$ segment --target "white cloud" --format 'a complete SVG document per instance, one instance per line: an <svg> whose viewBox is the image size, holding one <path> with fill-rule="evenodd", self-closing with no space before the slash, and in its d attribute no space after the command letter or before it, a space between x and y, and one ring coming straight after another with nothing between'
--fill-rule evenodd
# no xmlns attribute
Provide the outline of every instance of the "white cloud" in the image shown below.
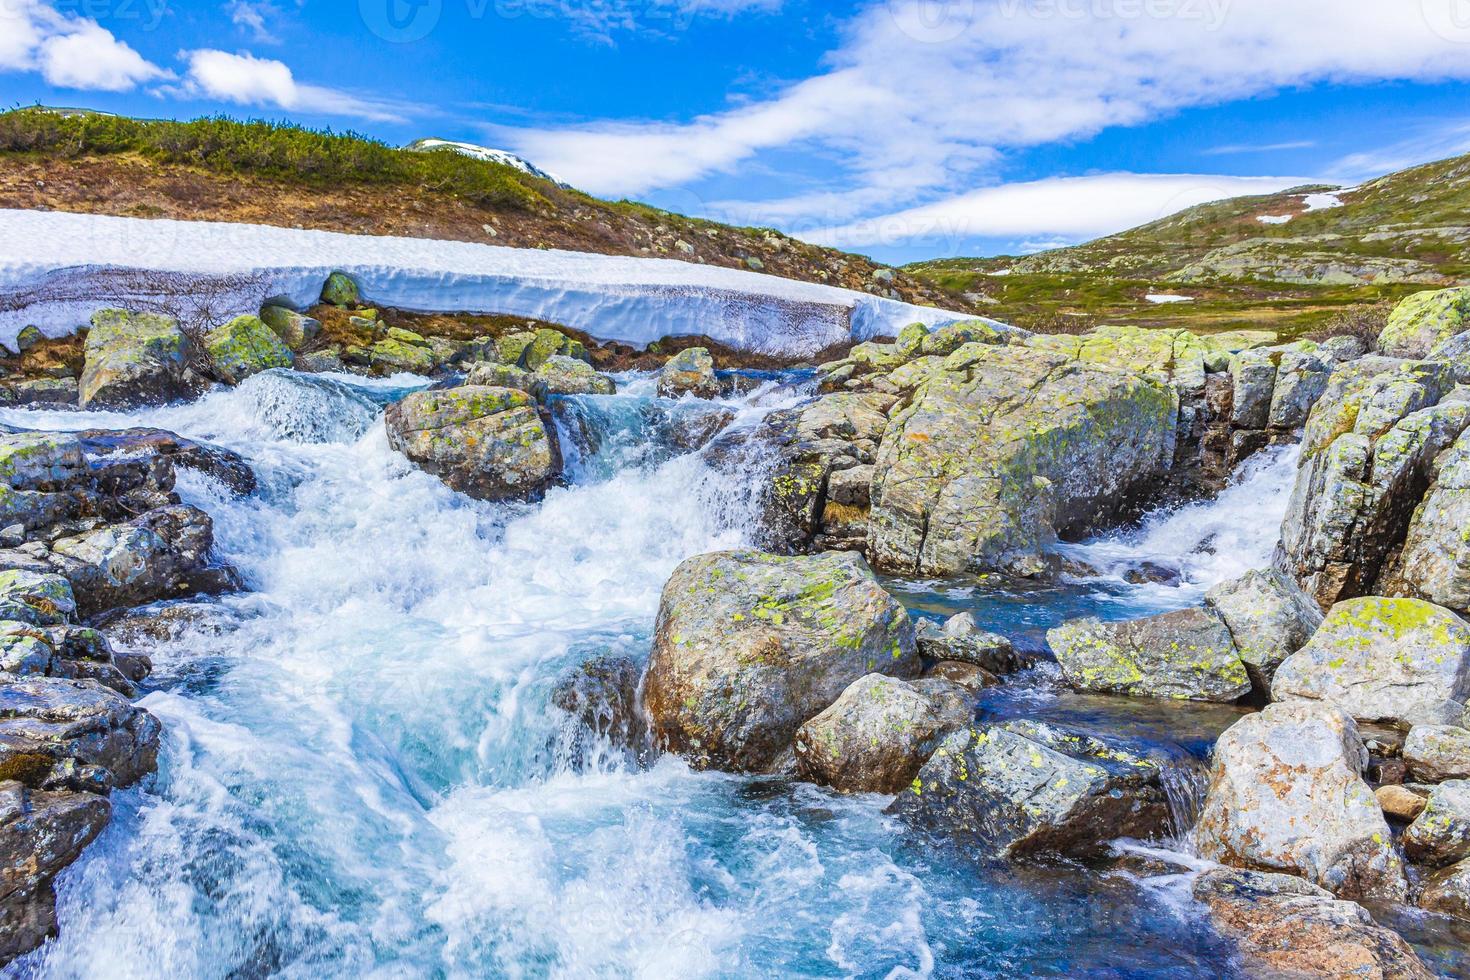
<svg viewBox="0 0 1470 980"><path fill-rule="evenodd" d="M1211 156L1282 152L1301 149L1308 149L1316 147L1317 143L1312 140L1301 140L1262 144L1237 144L1217 146L1201 151L1203 155Z"/></svg>
<svg viewBox="0 0 1470 980"><path fill-rule="evenodd" d="M211 49L201 49L182 53L188 64L188 73L181 93L249 105L268 106L292 111L348 116L377 121L400 122L408 121L403 114L410 107L381 100L360 97L339 90L297 82L289 66L279 60L259 58L245 52L234 53Z"/></svg>
<svg viewBox="0 0 1470 980"><path fill-rule="evenodd" d="M0 5L0 71L39 71L48 84L58 87L110 91L128 91L141 84L170 77L168 72L146 60L134 49L93 20L65 15L48 5L32 0L8 0Z"/></svg>
<svg viewBox="0 0 1470 980"><path fill-rule="evenodd" d="M800 238L818 244L855 248L887 247L916 242L935 243L951 255L977 239L1010 239L1028 247L1041 239L1050 248L1120 231L1159 219L1194 205L1238 196L1271 193L1312 181L1301 177L1237 177L1210 175L1113 173L1093 176L1056 178L994 186L863 221L797 233Z"/></svg>
<svg viewBox="0 0 1470 980"><path fill-rule="evenodd" d="M730 18L750 12L774 12L782 7L782 0L523 0L509 9L535 16L553 16L566 21L581 34L608 43L620 32L673 35L688 28L699 18Z"/></svg>
<svg viewBox="0 0 1470 980"><path fill-rule="evenodd" d="M225 11L230 15L231 21L235 26L250 35L253 40L260 43L275 44L281 40L270 30L268 21L279 16L279 12L273 3L262 0L233 0L225 6Z"/></svg>

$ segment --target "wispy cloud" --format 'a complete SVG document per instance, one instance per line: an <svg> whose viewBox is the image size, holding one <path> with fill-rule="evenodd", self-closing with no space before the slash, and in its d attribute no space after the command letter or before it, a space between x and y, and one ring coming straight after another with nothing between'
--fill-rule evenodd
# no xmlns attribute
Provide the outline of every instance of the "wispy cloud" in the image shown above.
<svg viewBox="0 0 1470 980"><path fill-rule="evenodd" d="M1213 156L1266 153L1281 152L1314 148L1318 145L1315 141L1307 140L1262 144L1238 144L1218 146L1201 151L1202 155Z"/></svg>
<svg viewBox="0 0 1470 980"><path fill-rule="evenodd" d="M268 0L232 0L224 8L229 15L232 23L257 43L272 44L280 44L280 39L271 28L270 23L281 15L279 9Z"/></svg>
<svg viewBox="0 0 1470 980"><path fill-rule="evenodd" d="M1346 155L1332 164L1327 172L1333 179L1346 183L1356 183L1409 167L1470 152L1470 118L1422 123L1412 127L1408 137L1390 145Z"/></svg>

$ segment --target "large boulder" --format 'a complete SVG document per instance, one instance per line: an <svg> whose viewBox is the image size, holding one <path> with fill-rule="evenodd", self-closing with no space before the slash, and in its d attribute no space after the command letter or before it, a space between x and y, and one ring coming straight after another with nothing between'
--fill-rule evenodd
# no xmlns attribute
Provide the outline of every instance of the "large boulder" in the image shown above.
<svg viewBox="0 0 1470 980"><path fill-rule="evenodd" d="M678 398L686 394L705 399L716 398L720 393L719 382L715 376L713 359L706 348L694 347L680 352L664 364L660 371L657 384L658 394L662 397Z"/></svg>
<svg viewBox="0 0 1470 980"><path fill-rule="evenodd" d="M909 682L881 674L868 674L851 684L833 704L801 726L795 737L797 772L804 778L844 792L895 793L908 786L946 732L970 723L973 714L963 698L934 698Z"/></svg>
<svg viewBox="0 0 1470 980"><path fill-rule="evenodd" d="M1047 632L1047 640L1070 683L1079 690L1230 703L1251 692L1251 682L1228 629L1217 617L1202 609L1189 609L1122 622L1103 622L1095 618L1075 619Z"/></svg>
<svg viewBox="0 0 1470 980"><path fill-rule="evenodd" d="M1172 464L1176 441L1177 395L1171 387L1147 377L1050 350L970 344L954 352L915 391L909 404L893 413L875 460L868 552L877 567L907 574L944 575L991 569L1030 574L1045 568L1042 550L1062 531L1083 529L1116 513L1134 493L1153 486Z"/></svg>
<svg viewBox="0 0 1470 980"><path fill-rule="evenodd" d="M468 384L515 388L529 392L543 402L552 396L567 395L610 395L616 393L616 384L612 378L598 372L587 362L559 354L550 356L537 370L530 371L516 366L491 362L477 365L467 377Z"/></svg>
<svg viewBox="0 0 1470 980"><path fill-rule="evenodd" d="M205 335L202 342L212 371L216 377L230 385L237 385L252 375L273 368L286 368L292 366L294 358L290 347L257 316L243 315L215 328Z"/></svg>
<svg viewBox="0 0 1470 980"><path fill-rule="evenodd" d="M1016 721L974 729L966 728L950 734L924 765L910 787L899 795L889 810L907 823L951 840L983 858L1011 858L1042 854L1086 857L1102 855L1110 841L1119 837L1147 838L1167 831L1169 812L1157 764L1122 747L1038 722Z"/></svg>
<svg viewBox="0 0 1470 980"><path fill-rule="evenodd" d="M968 663L996 674L1007 673L1017 669L1021 663L1010 640L1001 635L980 629L972 613L964 612L949 618L942 625L930 620L921 621L915 633L921 654L934 660Z"/></svg>
<svg viewBox="0 0 1470 980"><path fill-rule="evenodd" d="M1338 603L1329 611L1323 623L1306 645L1280 665L1273 679L1272 692L1276 700L1305 699L1332 703L1361 721L1379 721L1402 725L1459 723L1470 690L1470 625L1448 610L1420 600L1366 597Z"/></svg>
<svg viewBox="0 0 1470 980"><path fill-rule="evenodd" d="M1402 756L1409 772L1417 781L1435 783L1451 779L1470 779L1470 731L1457 725L1415 725L1408 734L1402 748Z"/></svg>
<svg viewBox="0 0 1470 980"><path fill-rule="evenodd" d="M545 491L560 475L561 461L554 430L545 423L532 397L524 391L496 387L468 386L415 393L388 408L385 418L390 445L427 472L437 476L451 488L482 500L533 499Z"/></svg>
<svg viewBox="0 0 1470 980"><path fill-rule="evenodd" d="M158 314L138 313L109 309L94 314L85 344L85 362L80 380L79 403L83 409L126 409L169 402L195 395L201 387L200 380L190 367L194 347L174 319Z"/></svg>
<svg viewBox="0 0 1470 980"><path fill-rule="evenodd" d="M110 821L111 805L105 797L89 793L35 791L16 781L0 781L0 965L39 946L56 932L54 881L57 874L73 862Z"/></svg>
<svg viewBox="0 0 1470 980"><path fill-rule="evenodd" d="M1221 735L1215 747L1208 792L1193 834L1201 856L1237 867L1298 874L1345 898L1371 897L1402 901L1406 894L1405 876L1381 808L1361 775L1368 759L1353 718L1329 705L1297 702L1273 704L1239 721Z"/></svg>
<svg viewBox="0 0 1470 980"><path fill-rule="evenodd" d="M1437 455L1420 481L1430 483L1421 500L1411 493L1398 505L1411 514L1398 555L1380 579L1384 593L1419 597L1462 612L1470 610L1470 542L1463 530L1470 525L1470 425L1459 425L1461 418L1470 418L1470 404L1452 403L1436 409L1453 417L1461 430L1449 449Z"/></svg>
<svg viewBox="0 0 1470 980"><path fill-rule="evenodd" d="M1377 925L1366 909L1354 902L1334 898L1331 893L1296 876L1214 867L1195 878L1192 895L1207 908L1214 928L1234 941L1237 953L1250 969L1249 975L1330 980L1347 977L1372 977L1381 980L1428 980L1432 976L1410 945L1393 930Z"/></svg>
<svg viewBox="0 0 1470 980"><path fill-rule="evenodd" d="M1271 680L1280 664L1304 645L1322 622L1323 614L1313 601L1289 578L1274 570L1252 570L1242 577L1215 585L1205 596L1206 605L1225 623L1234 642L1236 653L1257 689L1269 695Z"/></svg>
<svg viewBox="0 0 1470 980"><path fill-rule="evenodd" d="M1427 356L1433 348L1453 336L1470 329L1470 286L1415 293L1400 302L1390 314L1387 322L1379 337L1379 349L1388 356L1419 358Z"/></svg>
<svg viewBox="0 0 1470 980"><path fill-rule="evenodd" d="M1470 858L1432 873L1424 880L1419 902L1422 908L1463 919L1470 920Z"/></svg>
<svg viewBox="0 0 1470 980"><path fill-rule="evenodd" d="M878 583L860 557L848 552L786 558L752 551L732 551L698 556L682 562L664 588L642 697L659 743L701 767L754 771L770 769L790 747L798 727L836 701L851 683L870 672L910 678L920 669L907 612Z"/></svg>
<svg viewBox="0 0 1470 980"><path fill-rule="evenodd" d="M265 305L260 314L260 319L293 351L298 350L312 343L320 334L322 326L318 320L284 306L276 305Z"/></svg>
<svg viewBox="0 0 1470 980"><path fill-rule="evenodd" d="M1404 832L1403 842L1405 852L1411 861L1433 867L1441 867L1470 858L1470 780L1456 779L1441 783L1433 788L1424 808Z"/></svg>
<svg viewBox="0 0 1470 980"><path fill-rule="evenodd" d="M0 685L0 775L51 788L63 785L96 791L131 785L155 769L161 725L151 714L95 681L37 677L14 678Z"/></svg>

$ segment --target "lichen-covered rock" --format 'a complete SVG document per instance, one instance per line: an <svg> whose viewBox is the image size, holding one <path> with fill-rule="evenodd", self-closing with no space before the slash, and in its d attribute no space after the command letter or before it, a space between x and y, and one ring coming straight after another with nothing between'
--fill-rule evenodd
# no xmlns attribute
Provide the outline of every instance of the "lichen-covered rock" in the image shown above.
<svg viewBox="0 0 1470 980"><path fill-rule="evenodd" d="M1231 363L1229 372L1233 383L1231 424L1240 429L1264 429L1268 424L1277 374L1277 364L1270 351L1262 349L1248 349L1237 354Z"/></svg>
<svg viewBox="0 0 1470 980"><path fill-rule="evenodd" d="M568 395L610 395L616 393L616 384L612 378L598 372L587 362L558 354L551 356L534 371L499 363L478 364L470 373L467 380L469 384L515 388L529 392L543 402L553 396Z"/></svg>
<svg viewBox="0 0 1470 980"><path fill-rule="evenodd" d="M252 375L268 369L290 367L294 360L291 350L280 337L258 317L245 314L210 331L203 339L204 348L215 376L229 385L236 385Z"/></svg>
<svg viewBox="0 0 1470 980"><path fill-rule="evenodd" d="M71 584L61 576L14 569L0 572L0 620L22 622L37 626L50 626L66 624L75 615L77 607Z"/></svg>
<svg viewBox="0 0 1470 980"><path fill-rule="evenodd" d="M1245 666L1255 688L1269 695L1270 681L1280 664L1304 645L1322 622L1323 614L1313 601L1288 577L1274 570L1252 570L1242 577L1216 585L1205 596L1206 605L1218 615L1230 632L1238 658Z"/></svg>
<svg viewBox="0 0 1470 980"><path fill-rule="evenodd" d="M875 565L886 570L929 575L991 570L1033 573L1043 570L1042 550L1060 531L1081 529L1112 514L1134 492L1153 482L1173 464L1178 398L1170 387L1137 374L1101 366L1057 351L969 344L947 357L942 370L920 386L908 405L893 413L875 460L868 552Z"/></svg>
<svg viewBox="0 0 1470 980"><path fill-rule="evenodd" d="M278 305L267 305L261 309L260 318L292 351L296 351L308 345L319 336L322 328L320 321L294 310Z"/></svg>
<svg viewBox="0 0 1470 980"><path fill-rule="evenodd" d="M1189 609L1127 621L1106 623L1094 618L1074 620L1048 631L1047 640L1070 683L1079 690L1230 703L1250 692L1251 682L1228 629L1219 619L1202 609Z"/></svg>
<svg viewBox="0 0 1470 980"><path fill-rule="evenodd" d="M1213 868L1196 877L1192 895L1208 909L1214 927L1235 942L1238 954L1250 969L1248 975L1333 980L1348 977L1375 978L1379 980L1428 980L1432 975L1409 944L1393 930L1377 925L1370 914L1358 903L1334 898L1331 893L1294 875Z"/></svg>
<svg viewBox="0 0 1470 980"><path fill-rule="evenodd" d="M106 789L130 785L154 770L161 727L154 717L114 691L94 681L39 677L12 678L0 685L0 776L7 767L14 773L18 760L40 757L50 762L39 773L35 784L51 788L66 785L79 789Z"/></svg>
<svg viewBox="0 0 1470 980"><path fill-rule="evenodd" d="M1291 431L1303 427L1312 409L1327 387L1334 362L1320 354L1312 342L1303 341L1271 350L1277 360L1273 389L1267 416L1267 427L1280 431Z"/></svg>
<svg viewBox="0 0 1470 980"><path fill-rule="evenodd" d="M394 328L366 350L368 365L374 374L387 376L403 372L422 375L430 374L441 362L427 339L410 331Z"/></svg>
<svg viewBox="0 0 1470 980"><path fill-rule="evenodd" d="M1220 736L1215 748L1208 792L1193 836L1202 856L1241 868L1298 874L1341 896L1350 898L1371 897L1402 901L1407 891L1404 873L1382 811L1361 774L1368 759L1353 718L1331 705L1296 702L1273 704L1240 720Z"/></svg>
<svg viewBox="0 0 1470 980"><path fill-rule="evenodd" d="M1390 314L1387 322L1379 337L1379 348L1386 356L1424 358L1437 345L1455 335L1470 329L1470 286L1416 293L1401 301Z"/></svg>
<svg viewBox="0 0 1470 980"><path fill-rule="evenodd" d="M1344 601L1332 607L1321 626L1304 647L1281 664L1273 679L1273 695L1277 700L1306 699L1333 703L1359 720L1401 724L1454 724L1460 720L1470 688L1470 626L1450 611L1421 600L1368 597Z"/></svg>
<svg viewBox="0 0 1470 980"><path fill-rule="evenodd" d="M196 394L200 387L199 379L190 368L192 344L173 319L158 314L138 313L109 309L94 314L85 344L85 362L79 385L79 405L85 409L126 409L169 402Z"/></svg>
<svg viewBox="0 0 1470 980"><path fill-rule="evenodd" d="M1470 543L1464 530L1470 526L1470 424L1465 424L1449 450L1438 454L1419 481L1430 483L1420 502L1409 493L1397 504L1401 511L1411 514L1398 556L1381 578L1384 593L1419 597L1459 611L1470 611ZM1465 416L1466 403L1440 405L1436 411L1453 414L1457 422Z"/></svg>
<svg viewBox="0 0 1470 980"><path fill-rule="evenodd" d="M1441 867L1470 858L1470 780L1456 779L1444 782L1433 787L1423 810L1405 831L1402 839L1406 855L1414 862L1434 867Z"/></svg>
<svg viewBox="0 0 1470 980"><path fill-rule="evenodd" d="M553 430L545 424L530 394L522 391L496 387L468 386L440 391L417 392L388 408L385 417L390 444L427 472L434 474L454 489L483 500L532 499L544 492L560 474L561 461Z"/></svg>
<svg viewBox="0 0 1470 980"><path fill-rule="evenodd" d="M660 397L676 398L689 393L698 398L709 399L717 397L720 393L719 383L715 376L713 359L706 348L695 347L684 350L666 362L660 370L657 387Z"/></svg>
<svg viewBox="0 0 1470 980"><path fill-rule="evenodd" d="M1470 860L1465 860L1430 874L1424 881L1419 903L1422 908L1463 919L1470 920Z"/></svg>
<svg viewBox="0 0 1470 980"><path fill-rule="evenodd" d="M352 277L341 271L333 271L325 282L321 294L322 302L341 307L357 306L361 300L358 284Z"/></svg>
<svg viewBox="0 0 1470 980"><path fill-rule="evenodd" d="M889 810L907 823L949 838L982 858L1012 858L1043 854L1085 857L1103 854L1108 842L1118 837L1148 838L1167 830L1168 809L1157 764L1116 745L1034 721L1013 721L999 725L962 729L948 736L921 769L910 788L899 794Z"/></svg>
<svg viewBox="0 0 1470 980"><path fill-rule="evenodd" d="M38 378L22 379L0 385L0 404L20 406L27 405L77 405L80 385L75 377L62 378Z"/></svg>
<svg viewBox="0 0 1470 980"><path fill-rule="evenodd" d="M0 965L39 946L56 932L54 883L55 876L72 863L110 821L111 805L105 797L89 793L32 790L16 780L0 781Z"/></svg>
<svg viewBox="0 0 1470 980"><path fill-rule="evenodd" d="M880 674L868 674L851 684L833 704L801 726L794 738L798 772L803 778L845 792L895 793L910 784L945 732L969 724L973 715L962 699L934 698L904 680Z"/></svg>
<svg viewBox="0 0 1470 980"><path fill-rule="evenodd" d="M809 557L779 557L749 550L701 555L682 562L664 588L642 697L659 743L701 767L751 771L769 769L790 746L798 727L833 703L853 681L871 672L911 678L920 670L911 625L904 609L880 586L858 555L832 552Z"/></svg>
<svg viewBox="0 0 1470 980"><path fill-rule="evenodd" d="M997 674L1009 673L1021 666L1011 641L1004 636L979 629L972 613L966 612L951 617L941 625L930 620L922 621L915 632L920 651L924 656L941 661L957 661L975 665Z"/></svg>
<svg viewBox="0 0 1470 980"><path fill-rule="evenodd" d="M1418 781L1432 783L1453 779L1470 779L1470 731L1457 725L1437 725L1423 724L1413 726L1404 742L1402 756L1411 775Z"/></svg>

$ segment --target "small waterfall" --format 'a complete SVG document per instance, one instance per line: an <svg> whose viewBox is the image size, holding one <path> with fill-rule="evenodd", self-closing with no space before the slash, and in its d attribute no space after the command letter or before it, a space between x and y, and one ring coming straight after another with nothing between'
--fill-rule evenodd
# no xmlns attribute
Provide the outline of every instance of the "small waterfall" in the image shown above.
<svg viewBox="0 0 1470 980"><path fill-rule="evenodd" d="M1208 766L1202 761L1188 756L1162 764L1160 770L1160 780L1168 802L1172 837L1177 845L1192 854L1191 832L1198 819L1208 787L1209 777Z"/></svg>

